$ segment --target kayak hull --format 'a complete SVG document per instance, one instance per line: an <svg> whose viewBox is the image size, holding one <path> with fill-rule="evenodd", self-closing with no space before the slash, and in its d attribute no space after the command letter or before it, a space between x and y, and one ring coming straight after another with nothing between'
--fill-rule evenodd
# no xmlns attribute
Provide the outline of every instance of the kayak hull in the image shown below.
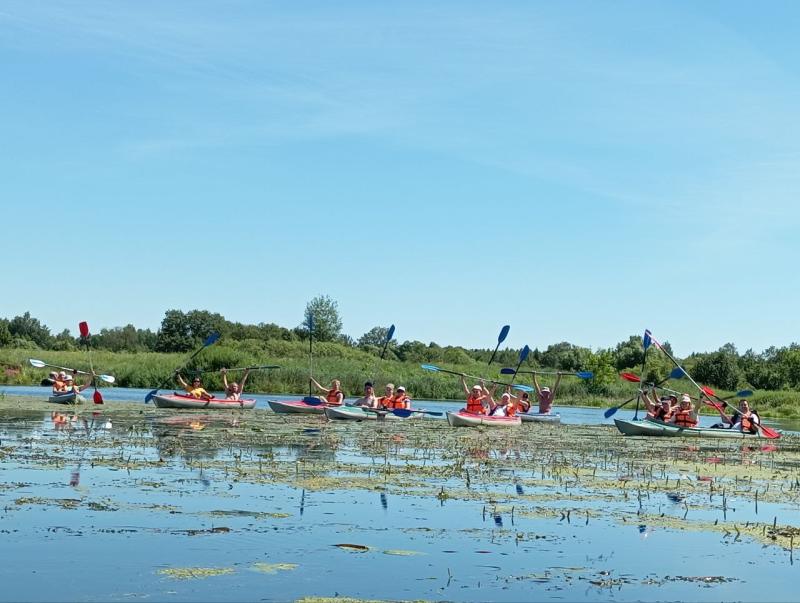
<svg viewBox="0 0 800 603"><path fill-rule="evenodd" d="M165 395L154 395L153 400L156 407L161 408L192 409L201 409L205 410L214 409L251 409L255 407L256 403L255 399L228 400L214 398L210 400L204 400L188 396L177 394L167 394Z"/></svg>
<svg viewBox="0 0 800 603"><path fill-rule="evenodd" d="M373 409L371 410L356 406L343 406L335 407L329 406L324 409L325 416L331 420L347 420L364 421L362 420L409 419L418 418L424 415L415 413L407 417L398 416L390 411ZM415 409L407 409L413 413Z"/></svg>
<svg viewBox="0 0 800 603"><path fill-rule="evenodd" d="M680 427L668 424L647 420L629 420L615 419L615 424L620 432L625 435L636 436L679 437L701 437L723 439L756 439L761 438L760 434L743 433L737 430L721 429Z"/></svg>
<svg viewBox="0 0 800 603"><path fill-rule="evenodd" d="M86 402L85 398L75 392L63 392L65 393L53 394L48 398L48 402L52 403L69 405L82 404Z"/></svg>
<svg viewBox="0 0 800 603"><path fill-rule="evenodd" d="M468 413L462 410L457 412L447 412L446 414L448 423L454 427L475 427L479 426L502 427L512 427L521 425L522 421L519 416L509 417L502 417L490 416L472 413Z"/></svg>
<svg viewBox="0 0 800 603"><path fill-rule="evenodd" d="M324 403L319 405L312 405L300 400L287 402L274 400L268 400L268 404L273 411L277 413L288 414L314 414L321 415L325 413L326 406Z"/></svg>
<svg viewBox="0 0 800 603"><path fill-rule="evenodd" d="M561 424L561 418L559 414L521 413L520 413L517 415L521 418L522 422L533 422L555 424Z"/></svg>

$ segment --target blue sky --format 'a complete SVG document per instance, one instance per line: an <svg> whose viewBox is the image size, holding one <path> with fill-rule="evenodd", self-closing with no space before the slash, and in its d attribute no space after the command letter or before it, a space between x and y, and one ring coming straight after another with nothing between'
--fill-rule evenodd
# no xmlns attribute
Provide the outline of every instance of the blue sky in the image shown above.
<svg viewBox="0 0 800 603"><path fill-rule="evenodd" d="M398 338L490 348L502 324L512 324L508 345L542 347L561 340L603 348L649 328L681 353L714 349L731 340L742 350L795 342L800 174L800 52L798 3L702 2L403 2L34 2L7 0L0 7L3 92L0 96L0 196L5 220L0 246L5 257L0 316L30 311L56 331L86 319L94 329L131 323L156 329L166 309L209 309L236 321L299 325L307 300L324 293L338 300L346 332L356 338L375 325L396 324Z"/></svg>

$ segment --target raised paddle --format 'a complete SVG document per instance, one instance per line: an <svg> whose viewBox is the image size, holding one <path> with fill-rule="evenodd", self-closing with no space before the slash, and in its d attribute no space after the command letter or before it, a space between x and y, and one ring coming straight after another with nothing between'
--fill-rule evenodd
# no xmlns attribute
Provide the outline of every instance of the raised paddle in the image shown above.
<svg viewBox="0 0 800 603"><path fill-rule="evenodd" d="M589 379L593 378L593 372L589 371L568 372L548 371L518 371L514 369L506 367L501 369L501 374L528 374L551 375L557 375L559 374L569 376L576 376L582 379Z"/></svg>
<svg viewBox="0 0 800 603"><path fill-rule="evenodd" d="M639 394L614 407L607 409L604 413L605 418L609 418L614 415L617 411L637 398ZM678 368L674 368L668 376L657 384L654 385L658 387L670 379L677 379L682 378L684 374L682 369ZM634 382L641 382L640 378L630 373L622 373L621 375L627 375L626 380ZM629 377L634 377L635 381Z"/></svg>
<svg viewBox="0 0 800 603"><path fill-rule="evenodd" d="M90 375L93 373L66 367L49 364L37 359L30 358L29 362L33 367L40 368L48 367L55 368L65 371L85 375ZM115 383L115 377L111 375L106 375L97 375L102 381L109 383Z"/></svg>
<svg viewBox="0 0 800 603"><path fill-rule="evenodd" d="M313 381L312 383L313 375L313 333L314 325L313 314L309 313L308 319L309 339L309 397L313 397Z"/></svg>
<svg viewBox="0 0 800 603"><path fill-rule="evenodd" d="M502 327L502 328L499 334L497 344L487 365L491 365L492 361L493 361L501 343L505 340L510 330L510 325L506 325Z"/></svg>
<svg viewBox="0 0 800 603"><path fill-rule="evenodd" d="M99 391L96 384L96 379L94 376L93 364L91 359L90 344L90 332L88 322L84 321L79 323L79 331L81 339L85 344L91 370L93 375L91 384L94 386L93 401L96 404L103 404L104 402L102 395Z"/></svg>
<svg viewBox="0 0 800 603"><path fill-rule="evenodd" d="M719 397L710 387L702 386L701 391L708 396L720 401L738 413L739 409L730 404L726 398ZM763 436L770 439L776 439L781 437L780 433L768 427L764 426L760 423L756 423L756 427L761 430ZM740 393L749 392L752 396L752 392L748 390L744 390L741 392L737 393L737 397ZM716 409L721 410L717 405L713 405ZM749 396L741 396L745 398Z"/></svg>
<svg viewBox="0 0 800 603"><path fill-rule="evenodd" d="M685 375L699 391L707 395L709 395L706 390L698 384L672 356L652 335L649 331L646 331L646 335L650 337L653 344L667 356L675 365L677 367L681 369ZM759 424L758 427L764 436L771 439L775 439L780 437L780 433L772 429ZM735 408L722 398L718 398L731 407ZM715 398L717 397L710 388L707 388Z"/></svg>
<svg viewBox="0 0 800 603"><path fill-rule="evenodd" d="M434 365L428 364L422 364L421 367L425 370L435 372L439 372L461 376L472 379L482 380L493 384L507 386L512 384L486 379L479 377L465 374L460 372L444 369ZM513 385L513 388L520 391L531 392L533 391L533 387L522 385Z"/></svg>
<svg viewBox="0 0 800 603"><path fill-rule="evenodd" d="M255 370L263 370L280 369L281 367L277 365L260 365L258 366L252 366L235 368L227 369L226 368L227 372L232 372L248 370L250 371ZM203 373L220 373L223 371L220 369L207 370L196 370L192 372L200 374Z"/></svg>
<svg viewBox="0 0 800 603"><path fill-rule="evenodd" d="M145 397L145 402L149 403L159 390L164 388L174 377L174 375L178 373L201 352L206 348L215 343L220 338L220 334L216 332L212 332L204 341L200 348L195 351L182 365L175 369L171 375L157 388L149 392Z"/></svg>
<svg viewBox="0 0 800 603"><path fill-rule="evenodd" d="M647 354L649 348L652 342L652 339L649 330L645 330L643 338L643 346L644 350L642 366L641 369L640 374L644 375L645 371ZM641 391L637 393L636 402L636 407L635 411L634 420L638 420L639 403L640 403L642 395Z"/></svg>
<svg viewBox="0 0 800 603"><path fill-rule="evenodd" d="M391 340L394 334L395 330L395 326L393 323L388 330L387 333L382 352L380 357L383 361L385 355L388 344Z"/></svg>

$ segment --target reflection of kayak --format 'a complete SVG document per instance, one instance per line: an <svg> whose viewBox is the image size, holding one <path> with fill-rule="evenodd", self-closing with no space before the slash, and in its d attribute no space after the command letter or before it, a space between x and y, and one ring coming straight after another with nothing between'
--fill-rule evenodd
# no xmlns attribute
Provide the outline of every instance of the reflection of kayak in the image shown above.
<svg viewBox="0 0 800 603"><path fill-rule="evenodd" d="M358 406L350 406L328 407L323 410L328 419L349 420L354 420L358 421L367 420L392 419L419 418L423 415L414 412L415 409L407 409L414 414L407 417L399 416L393 413L389 410L365 409Z"/></svg>
<svg viewBox="0 0 800 603"><path fill-rule="evenodd" d="M153 399L155 406L160 408L209 409L251 409L257 404L255 399L228 400L221 398L213 398L210 400L203 400L191 396L174 393L163 395L155 395Z"/></svg>
<svg viewBox="0 0 800 603"><path fill-rule="evenodd" d="M556 424L560 424L561 419L559 414L548 414L532 413L517 413L523 422L536 422Z"/></svg>
<svg viewBox="0 0 800 603"><path fill-rule="evenodd" d="M65 404L81 404L86 402L86 399L73 391L74 392L68 392L53 394L47 400L52 403Z"/></svg>
<svg viewBox="0 0 800 603"><path fill-rule="evenodd" d="M744 433L738 430L726 429L679 427L674 425L648 420L627 420L615 419L615 423L620 432L625 435L638 436L683 437L698 437L743 439L760 438L759 434Z"/></svg>
<svg viewBox="0 0 800 603"><path fill-rule="evenodd" d="M326 406L325 403L320 400L321 403L317 405L309 404L302 400L292 401L286 401L268 400L268 404L273 411L277 413L310 414L324 414Z"/></svg>
<svg viewBox="0 0 800 603"><path fill-rule="evenodd" d="M520 425L522 421L519 416L510 417L494 416L490 416L467 412L463 410L457 412L446 412L448 423L454 427L486 425L487 426L508 427Z"/></svg>

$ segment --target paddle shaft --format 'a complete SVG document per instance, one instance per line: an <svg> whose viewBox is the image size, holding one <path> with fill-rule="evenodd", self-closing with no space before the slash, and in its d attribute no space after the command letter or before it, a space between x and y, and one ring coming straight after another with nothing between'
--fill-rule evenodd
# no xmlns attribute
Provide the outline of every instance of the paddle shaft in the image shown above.
<svg viewBox="0 0 800 603"><path fill-rule="evenodd" d="M634 420L638 420L638 415L639 407L642 395L641 391L637 393L636 400L636 408L634 418ZM648 345L644 350L642 366L641 370L641 374L644 375L645 368L646 364L647 353L651 345Z"/></svg>
<svg viewBox="0 0 800 603"><path fill-rule="evenodd" d="M275 365L261 365L259 366L240 367L236 368L226 369L227 372L241 371L248 370L261 370L278 369L282 367ZM196 373L222 373L222 370L197 370Z"/></svg>

